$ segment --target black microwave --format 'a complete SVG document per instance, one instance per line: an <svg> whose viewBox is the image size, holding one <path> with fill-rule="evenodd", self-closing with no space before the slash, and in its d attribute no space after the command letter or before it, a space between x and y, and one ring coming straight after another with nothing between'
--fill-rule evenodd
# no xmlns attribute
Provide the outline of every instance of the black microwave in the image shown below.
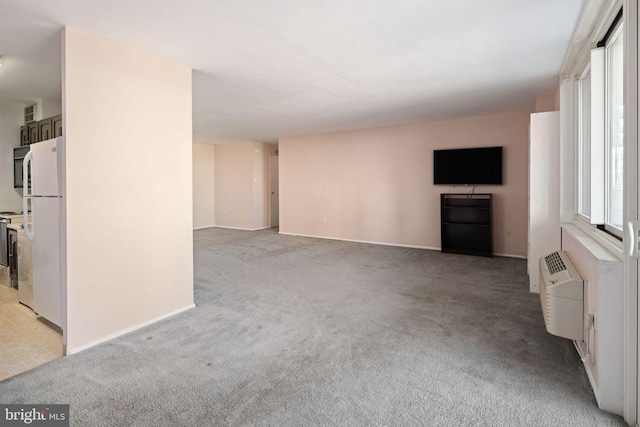
<svg viewBox="0 0 640 427"><path fill-rule="evenodd" d="M23 188L23 162L26 155L30 150L30 146L22 146L20 147L14 148L14 162L13 166L14 172L14 188ZM30 185L30 173L28 179Z"/></svg>

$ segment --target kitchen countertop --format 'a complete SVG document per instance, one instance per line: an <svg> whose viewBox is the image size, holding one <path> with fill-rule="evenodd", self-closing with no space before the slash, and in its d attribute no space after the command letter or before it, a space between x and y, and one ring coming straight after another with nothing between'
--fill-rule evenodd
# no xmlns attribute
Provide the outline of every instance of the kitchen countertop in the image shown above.
<svg viewBox="0 0 640 427"><path fill-rule="evenodd" d="M11 221L11 223L17 224L21 224L24 220L24 218L22 214L16 215L12 215L0 214L0 219L4 218L12 220ZM29 221L31 218L31 214L28 214Z"/></svg>
<svg viewBox="0 0 640 427"><path fill-rule="evenodd" d="M21 214L0 214L0 218L8 218L13 220L14 219L22 218L24 216Z"/></svg>

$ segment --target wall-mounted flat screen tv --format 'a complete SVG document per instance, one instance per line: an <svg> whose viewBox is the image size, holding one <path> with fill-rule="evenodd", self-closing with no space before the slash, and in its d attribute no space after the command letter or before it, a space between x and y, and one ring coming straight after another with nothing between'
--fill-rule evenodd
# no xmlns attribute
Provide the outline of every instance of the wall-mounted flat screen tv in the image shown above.
<svg viewBox="0 0 640 427"><path fill-rule="evenodd" d="M434 185L502 185L503 181L503 167L502 163L503 153L503 147L483 147L479 148L434 150Z"/></svg>

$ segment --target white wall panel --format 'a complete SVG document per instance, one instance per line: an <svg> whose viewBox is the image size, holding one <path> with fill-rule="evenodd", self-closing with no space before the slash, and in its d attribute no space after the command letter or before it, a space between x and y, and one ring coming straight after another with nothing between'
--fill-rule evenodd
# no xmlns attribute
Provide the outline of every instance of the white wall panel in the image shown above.
<svg viewBox="0 0 640 427"><path fill-rule="evenodd" d="M528 270L530 281L530 292L539 292L539 278L538 261L540 257L560 248L560 116L560 112L531 113L530 130L529 163L529 216L528 239Z"/></svg>

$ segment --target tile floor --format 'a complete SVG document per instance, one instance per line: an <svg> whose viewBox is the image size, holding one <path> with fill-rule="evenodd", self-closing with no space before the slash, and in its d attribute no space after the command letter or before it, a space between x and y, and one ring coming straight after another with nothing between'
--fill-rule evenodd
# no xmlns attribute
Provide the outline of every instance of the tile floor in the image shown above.
<svg viewBox="0 0 640 427"><path fill-rule="evenodd" d="M33 368L63 356L63 344L61 330L56 326L39 317L31 310L18 302L18 293L16 289L0 285L0 381L7 378L29 370Z"/></svg>

